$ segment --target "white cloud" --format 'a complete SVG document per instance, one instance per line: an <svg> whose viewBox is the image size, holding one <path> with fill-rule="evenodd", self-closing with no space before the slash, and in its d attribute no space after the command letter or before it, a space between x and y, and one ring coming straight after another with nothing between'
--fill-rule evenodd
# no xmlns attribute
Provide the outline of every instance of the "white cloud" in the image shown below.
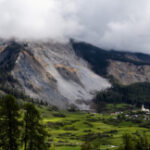
<svg viewBox="0 0 150 150"><path fill-rule="evenodd" d="M67 39L71 37L78 39L84 40L97 45L104 48L137 51L145 52L146 53L150 53L150 0L124 0L126 1L118 0L0 0L0 37L6 38L15 37L23 39L54 39L61 40Z"/></svg>
<svg viewBox="0 0 150 150"><path fill-rule="evenodd" d="M56 0L5 0L1 0L0 3L0 36L8 38L12 37L25 38L32 38L36 39L43 38L48 38L61 39L65 37L65 38L69 36L73 36L80 32L82 29L81 25L78 22L75 17L74 18L77 9L74 7L76 7L74 3L73 4L71 0L62 0L64 1ZM67 4L64 6L65 2Z"/></svg>

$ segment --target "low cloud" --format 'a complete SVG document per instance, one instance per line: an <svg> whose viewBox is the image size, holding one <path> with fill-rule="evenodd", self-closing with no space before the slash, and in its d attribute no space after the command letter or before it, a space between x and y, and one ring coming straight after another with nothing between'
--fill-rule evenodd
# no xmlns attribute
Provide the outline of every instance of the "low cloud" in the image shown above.
<svg viewBox="0 0 150 150"><path fill-rule="evenodd" d="M89 42L103 48L112 49L122 50L137 51L141 52L150 53L150 0L128 0L124 1L120 0L59 0L0 0L0 37L5 38L11 38L13 37L21 39L43 39L66 40L72 38Z"/></svg>
<svg viewBox="0 0 150 150"><path fill-rule="evenodd" d="M77 36L75 35L82 31L82 27L77 20L76 15L75 15L77 10L76 5L70 0L0 0L0 36L3 38L10 38L15 37L23 39L48 39L46 38L58 39L60 40L65 38Z"/></svg>

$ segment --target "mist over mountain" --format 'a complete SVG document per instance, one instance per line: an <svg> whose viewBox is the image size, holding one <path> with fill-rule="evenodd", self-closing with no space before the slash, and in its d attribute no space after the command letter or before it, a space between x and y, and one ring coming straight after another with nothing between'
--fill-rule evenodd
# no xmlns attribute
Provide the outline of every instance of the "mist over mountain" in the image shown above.
<svg viewBox="0 0 150 150"><path fill-rule="evenodd" d="M63 42L71 38L76 38L74 39L85 41L106 49L112 49L134 51L142 52L146 53L150 53L150 31L149 27L150 19L150 4L149 0L128 0L124 1L118 0L95 0L91 2L90 0L31 0L12 0L14 1L6 0L0 0L0 37L6 39L13 38L17 38L23 40L46 40L51 39Z"/></svg>

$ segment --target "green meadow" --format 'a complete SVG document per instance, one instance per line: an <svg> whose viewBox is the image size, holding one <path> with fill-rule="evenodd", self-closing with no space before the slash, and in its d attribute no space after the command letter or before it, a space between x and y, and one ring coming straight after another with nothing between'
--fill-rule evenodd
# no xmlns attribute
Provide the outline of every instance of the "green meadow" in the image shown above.
<svg viewBox="0 0 150 150"><path fill-rule="evenodd" d="M91 142L100 144L100 149L103 150L114 150L118 148L118 147L122 142L122 135L126 133L135 134L136 134L136 132L145 131L149 138L150 136L150 129L148 128L141 127L141 126L138 122L136 123L132 121L122 120L118 120L116 115L106 114L89 113L85 112L69 112L65 111L53 110L47 107L41 106L39 106L38 109L40 112L42 116L43 120L43 124L45 125L46 129L49 134L48 139L49 144L54 144L56 148L56 150L81 150L81 146L86 140L90 139Z"/></svg>

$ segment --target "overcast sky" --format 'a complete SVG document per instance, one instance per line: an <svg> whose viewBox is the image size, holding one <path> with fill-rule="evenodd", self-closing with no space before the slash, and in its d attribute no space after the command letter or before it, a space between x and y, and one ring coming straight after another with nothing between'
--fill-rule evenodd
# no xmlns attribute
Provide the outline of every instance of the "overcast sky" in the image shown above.
<svg viewBox="0 0 150 150"><path fill-rule="evenodd" d="M9 38L16 37L22 39L44 39L65 40L73 38L86 41L97 45L102 48L124 50L137 51L141 52L150 53L150 0L0 0L0 37L5 38Z"/></svg>

